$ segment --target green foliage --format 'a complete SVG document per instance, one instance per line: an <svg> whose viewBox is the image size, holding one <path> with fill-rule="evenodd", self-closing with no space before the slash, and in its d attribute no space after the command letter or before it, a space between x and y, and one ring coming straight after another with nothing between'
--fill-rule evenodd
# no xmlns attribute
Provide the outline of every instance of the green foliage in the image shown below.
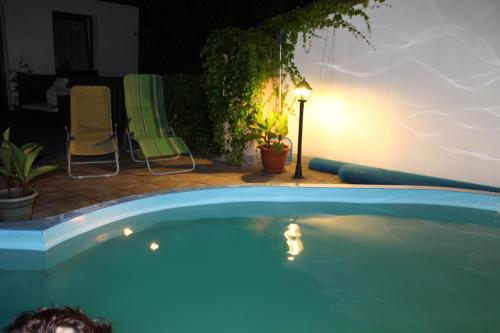
<svg viewBox="0 0 500 333"><path fill-rule="evenodd" d="M279 115L275 125L275 132L274 132L279 143L284 138L285 138L288 133L288 117L286 113L283 113Z"/></svg>
<svg viewBox="0 0 500 333"><path fill-rule="evenodd" d="M295 85L302 79L294 61L294 50L300 35L306 50L317 29L332 27L338 29L347 29L356 37L370 44L367 36L350 23L349 19L356 17L363 19L370 33L369 18L365 11L369 4L369 0L318 0L310 4L264 21L260 26L246 30L230 28L212 32L208 38L203 52L209 113L213 126L213 142L218 153L225 154L230 163L241 164L244 150L249 138L249 128L263 111L262 89L269 80L277 78L280 65L286 74L277 79L284 83L287 75ZM279 51L278 34L282 31L282 62L279 61ZM377 6L386 0L371 0ZM285 110L282 97L280 110Z"/></svg>
<svg viewBox="0 0 500 333"><path fill-rule="evenodd" d="M169 121L173 121L175 115L178 115L173 125L175 132L185 140L190 149L201 152L207 152L211 149L212 135L212 131L209 119L204 77L201 75L167 75L163 76L165 91L166 110Z"/></svg>
<svg viewBox="0 0 500 333"><path fill-rule="evenodd" d="M247 142L246 138L248 125L253 123L257 114L256 110L262 110L263 102L260 92L266 79L272 76L271 69L262 59L272 59L271 50L261 47L260 42L264 37L259 30L252 29L247 31L235 29L226 29L212 33L208 39L204 50L205 60L204 64L205 68L207 94L209 105L209 112L214 134L213 139L215 147L219 153L227 154L228 160L236 164L241 164L244 149ZM230 148L225 148L226 131L229 132ZM228 128L223 127L226 121Z"/></svg>
<svg viewBox="0 0 500 333"><path fill-rule="evenodd" d="M9 193L9 197L22 197L28 195L30 191L30 184L33 179L47 172L57 169L57 166L42 166L36 167L32 165L43 148L43 146L33 143L26 144L20 147L9 141L10 133L10 127L3 132L2 138L2 142L0 146L0 162L1 160L0 174L5 179ZM16 189L15 194L10 191L11 187L15 187Z"/></svg>
<svg viewBox="0 0 500 333"><path fill-rule="evenodd" d="M263 145L269 148L273 148L276 154L280 154L285 146L281 141L288 133L288 117L286 113L271 112L268 117L263 117L263 115L258 115L256 121L249 126L250 131L247 137L248 140L258 140L258 145Z"/></svg>

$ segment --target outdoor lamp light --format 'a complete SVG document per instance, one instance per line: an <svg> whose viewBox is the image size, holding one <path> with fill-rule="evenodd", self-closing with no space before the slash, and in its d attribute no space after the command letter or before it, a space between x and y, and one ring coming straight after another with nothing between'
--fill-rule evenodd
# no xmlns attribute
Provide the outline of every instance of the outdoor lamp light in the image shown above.
<svg viewBox="0 0 500 333"><path fill-rule="evenodd" d="M295 91L295 95L300 104L299 128L298 139L298 147L296 167L295 171L294 178L299 179L304 178L302 174L301 156L302 142L303 113L304 108L304 104L307 100L312 90L311 86L309 84L305 79L296 86Z"/></svg>
<svg viewBox="0 0 500 333"><path fill-rule="evenodd" d="M312 90L311 86L309 84L306 80L302 80L296 87L294 91L296 97L299 102L306 102Z"/></svg>

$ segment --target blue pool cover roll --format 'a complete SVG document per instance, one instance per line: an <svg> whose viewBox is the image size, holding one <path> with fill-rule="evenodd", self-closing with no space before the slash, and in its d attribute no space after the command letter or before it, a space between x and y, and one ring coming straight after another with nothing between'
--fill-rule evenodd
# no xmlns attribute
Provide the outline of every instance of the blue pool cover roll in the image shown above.
<svg viewBox="0 0 500 333"><path fill-rule="evenodd" d="M312 158L309 164L309 168L314 170L337 174L341 180L353 184L366 184L389 185L406 185L429 186L447 187L496 192L500 192L500 188L496 187L459 181L442 178L421 175L360 165L347 163L338 161L319 158Z"/></svg>
<svg viewBox="0 0 500 333"><path fill-rule="evenodd" d="M309 168L315 170L334 174L338 174L339 169L344 165L349 163L339 161L326 159L322 158L312 158L309 163Z"/></svg>

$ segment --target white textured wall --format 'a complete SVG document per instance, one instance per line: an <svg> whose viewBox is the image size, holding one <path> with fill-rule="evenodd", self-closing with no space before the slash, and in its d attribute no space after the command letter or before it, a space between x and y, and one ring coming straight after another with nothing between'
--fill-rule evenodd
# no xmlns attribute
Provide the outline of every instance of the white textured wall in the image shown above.
<svg viewBox="0 0 500 333"><path fill-rule="evenodd" d="M94 66L102 76L119 76L129 73L138 71L138 45L139 11L137 7L128 6L93 0L0 0L4 8L4 23L7 52L7 65L11 71L17 69L19 57L23 57L35 72L41 74L55 74L52 16L52 12L57 11L92 16L93 20L94 46Z"/></svg>
<svg viewBox="0 0 500 333"><path fill-rule="evenodd" d="M374 50L345 31L324 30L320 33L323 39L314 39L310 53L306 54L298 44L296 58L300 69L315 90L305 108L304 154L373 166L485 184L500 186L500 0L392 0L392 8L370 9ZM291 137L296 138L298 112L290 121Z"/></svg>

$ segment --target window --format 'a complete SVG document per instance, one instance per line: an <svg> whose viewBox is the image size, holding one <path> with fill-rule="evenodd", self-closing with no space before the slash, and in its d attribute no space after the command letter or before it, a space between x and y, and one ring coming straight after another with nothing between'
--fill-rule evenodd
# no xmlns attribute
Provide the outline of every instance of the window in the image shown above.
<svg viewBox="0 0 500 333"><path fill-rule="evenodd" d="M93 64L92 25L92 17L90 16L72 14L57 12L53 12L53 25L54 39L55 61L56 73L81 73L90 72L94 71Z"/></svg>

